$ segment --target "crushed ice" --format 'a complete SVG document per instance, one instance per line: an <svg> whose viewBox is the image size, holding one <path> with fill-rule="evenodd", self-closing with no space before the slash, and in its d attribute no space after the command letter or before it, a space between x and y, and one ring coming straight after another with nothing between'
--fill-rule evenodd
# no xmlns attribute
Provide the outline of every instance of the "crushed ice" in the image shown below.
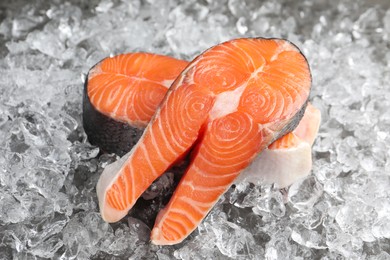
<svg viewBox="0 0 390 260"><path fill-rule="evenodd" d="M264 1L241 0L205 1L108 0L90 1L73 0L68 2L56 1L11 1L0 6L0 259L108 259L138 258L155 259L249 259L290 259L294 258L307 259L390 259L390 253L390 117L388 111L390 107L390 5L387 0L369 1ZM133 51L149 51L189 59L203 50L219 42L233 38L250 36L283 37L293 41L303 50L312 68L313 80L312 103L321 110L323 120L319 135L313 147L314 158L312 175L282 191L271 185L263 186L241 183L230 189L193 234L179 246L160 247L149 245L150 220L146 220L149 210L137 212L120 223L110 225L103 222L98 212L95 184L103 168L117 158L111 154L98 156L99 150L87 143L80 121L83 77L90 67L107 55ZM172 185L172 175L167 175L153 186L144 197L148 199L158 197L161 191ZM159 209L158 203L149 206Z"/></svg>

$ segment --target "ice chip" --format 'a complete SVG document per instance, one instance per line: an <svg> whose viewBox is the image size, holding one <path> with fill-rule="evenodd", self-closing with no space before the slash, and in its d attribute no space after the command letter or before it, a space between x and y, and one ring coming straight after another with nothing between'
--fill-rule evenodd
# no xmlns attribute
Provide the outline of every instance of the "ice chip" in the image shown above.
<svg viewBox="0 0 390 260"><path fill-rule="evenodd" d="M30 170L25 177L25 181L30 187L38 190L43 196L50 197L61 189L64 183L65 177L63 173L55 169L51 169L40 167L36 169Z"/></svg>
<svg viewBox="0 0 390 260"><path fill-rule="evenodd" d="M95 7L95 10L98 12L105 13L113 6L113 2L110 0L103 0L98 4L99 5Z"/></svg>
<svg viewBox="0 0 390 260"><path fill-rule="evenodd" d="M378 253L380 254L368 256L370 257L367 259L372 260L385 260L390 259L390 254L387 253L387 252L381 251L383 252Z"/></svg>
<svg viewBox="0 0 390 260"><path fill-rule="evenodd" d="M369 8L362 14L361 14L359 18L354 25L354 29L359 31L360 32L371 32L376 29L379 28L381 24L379 19L377 18L379 17L378 10L377 8Z"/></svg>
<svg viewBox="0 0 390 260"><path fill-rule="evenodd" d="M288 259L291 255L293 251L293 245L292 245L288 242L291 232L288 227L288 229L287 229L283 231L276 231L269 242L266 244L265 255L266 259Z"/></svg>
<svg viewBox="0 0 390 260"><path fill-rule="evenodd" d="M37 246L28 250L33 255L38 257L47 258L53 258L58 250L64 245L62 240L60 236L56 235L51 237L46 240L41 241L41 243Z"/></svg>
<svg viewBox="0 0 390 260"><path fill-rule="evenodd" d="M135 17L139 14L141 5L141 1L139 0L133 0L135 1L131 1L126 4L128 4L127 8L128 6L128 11L131 17Z"/></svg>
<svg viewBox="0 0 390 260"><path fill-rule="evenodd" d="M365 205L361 203L357 202L351 202L342 207L337 214L335 219L340 227L344 232L361 238L363 241L370 242L374 241L375 239L372 233L371 227L371 223L377 218L377 214L372 206Z"/></svg>
<svg viewBox="0 0 390 260"><path fill-rule="evenodd" d="M193 259L204 259L212 255L217 258L222 258L226 257L218 249L215 244L215 236L213 232L204 232L199 234L194 238L187 243L182 247L174 251L174 257L178 259L188 260Z"/></svg>
<svg viewBox="0 0 390 260"><path fill-rule="evenodd" d="M55 35L50 35L49 33L41 32L33 32L28 35L27 40L29 43L31 48L35 50L37 50L47 55L51 56L55 58L60 58L63 53L64 53L65 49L64 43Z"/></svg>
<svg viewBox="0 0 390 260"><path fill-rule="evenodd" d="M334 251L340 254L346 258L354 258L358 257L362 254L362 250L363 242L359 237L355 237L343 232L333 225L330 225L326 230L326 243L330 251Z"/></svg>
<svg viewBox="0 0 390 260"><path fill-rule="evenodd" d="M269 190L265 193L263 193L263 196L257 200L256 206L252 209L254 213L259 214L265 213L269 213L271 214L275 217L282 217L286 214L286 209L284 204L283 197L282 193L278 190Z"/></svg>
<svg viewBox="0 0 390 260"><path fill-rule="evenodd" d="M308 230L306 229L302 226L298 226L292 231L291 238L297 243L309 248L320 249L326 249L327 247L325 243L325 240L323 235L319 233L315 230Z"/></svg>
<svg viewBox="0 0 390 260"><path fill-rule="evenodd" d="M111 255L124 256L133 254L136 248L136 244L138 240L138 235L131 233L128 227L122 224L117 227L114 233L110 232L102 238L100 245L100 249L105 252Z"/></svg>
<svg viewBox="0 0 390 260"><path fill-rule="evenodd" d="M284 22L283 20L282 26L285 32L291 32L291 33L295 31L296 29L296 22L294 18L294 17L290 16L292 17L288 17Z"/></svg>
<svg viewBox="0 0 390 260"><path fill-rule="evenodd" d="M373 225L372 229L372 233L375 237L380 238L390 238L390 214L386 215L388 216L384 216L378 219Z"/></svg>
<svg viewBox="0 0 390 260"><path fill-rule="evenodd" d="M22 206L12 195L6 193L3 190L0 196L0 205L2 210L2 214L0 214L0 220L3 224L10 223L17 223L22 221L28 216L28 212Z"/></svg>
<svg viewBox="0 0 390 260"><path fill-rule="evenodd" d="M240 34L243 35L248 31L248 26L246 24L246 19L244 17L240 17L237 21L236 26L237 29Z"/></svg>
<svg viewBox="0 0 390 260"><path fill-rule="evenodd" d="M314 176L310 176L295 183L289 188L288 195L288 200L292 205L294 207L298 209L298 210L302 210L310 208L314 205L323 193L323 189L322 185L318 182Z"/></svg>
<svg viewBox="0 0 390 260"><path fill-rule="evenodd" d="M256 255L257 247L253 237L249 232L233 223L229 222L223 222L221 223L214 223L215 227L211 227L216 237L216 245L222 254L226 256L235 258L238 257L248 257Z"/></svg>
<svg viewBox="0 0 390 260"><path fill-rule="evenodd" d="M67 257L78 257L82 258L84 254L87 255L91 255L95 254L98 250L98 243L102 241L104 237L112 232L109 224L105 222L101 219L100 214L93 212L88 213L80 212L73 216L72 218L66 226L63 231L64 243L67 243L68 249L65 253ZM77 236L73 235L77 232Z"/></svg>
<svg viewBox="0 0 390 260"><path fill-rule="evenodd" d="M258 2L250 0L246 1L234 0L229 0L228 3L228 7L230 12L237 18L250 16L251 12L255 11L261 6Z"/></svg>

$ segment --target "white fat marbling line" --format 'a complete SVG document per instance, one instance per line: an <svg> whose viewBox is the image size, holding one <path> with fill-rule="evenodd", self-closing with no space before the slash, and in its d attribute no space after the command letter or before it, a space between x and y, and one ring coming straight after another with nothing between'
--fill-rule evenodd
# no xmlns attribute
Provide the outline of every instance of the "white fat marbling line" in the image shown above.
<svg viewBox="0 0 390 260"><path fill-rule="evenodd" d="M216 99L214 104L210 112L210 120L215 120L213 119L219 118L236 111L239 104L240 99L245 89L246 85L247 84L245 84L241 86L232 91L226 91L221 93L216 96Z"/></svg>
<svg viewBox="0 0 390 260"><path fill-rule="evenodd" d="M173 80L166 80L162 81L161 85L167 88L171 88L170 87L175 80L176 79L171 79Z"/></svg>

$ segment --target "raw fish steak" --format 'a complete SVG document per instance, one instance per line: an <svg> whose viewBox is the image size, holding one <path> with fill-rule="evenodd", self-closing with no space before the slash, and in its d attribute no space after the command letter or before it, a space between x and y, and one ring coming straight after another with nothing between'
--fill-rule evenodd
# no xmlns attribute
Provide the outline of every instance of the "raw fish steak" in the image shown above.
<svg viewBox="0 0 390 260"><path fill-rule="evenodd" d="M149 122L165 95L169 87L186 66L188 62L160 55L145 53L132 53L130 54L123 54L113 57L104 59L93 67L88 74L84 87L83 108L83 125L88 137L90 143L96 145L105 152L111 153L115 153L121 156L127 153L139 139L142 134L144 129Z"/></svg>
<svg viewBox="0 0 390 260"><path fill-rule="evenodd" d="M153 243L162 245L179 243L191 233L202 220L221 196L243 170L249 166L256 156L274 141L292 131L297 126L305 111L311 83L310 71L305 58L295 46L287 41L279 39L262 39L237 39L214 46L200 55L188 65L171 86L140 139L130 152L120 160L106 167L99 180L97 190L102 217L109 222L117 221L126 215L145 189L170 166L191 151L191 162L167 206L158 214L151 237Z"/></svg>
<svg viewBox="0 0 390 260"><path fill-rule="evenodd" d="M152 117L159 104L168 90L169 86L189 62L151 53L128 53L104 59L93 67L88 75L85 85L84 106L84 127L91 142L107 153L113 152L121 156L128 152L140 137L145 127ZM320 120L320 114L319 110L308 104L303 118L296 129L292 132L278 139L259 155L249 167L236 179L236 183L244 180L255 183L277 183L279 187L283 188L290 185L298 179L307 176L310 172L312 164L311 153L311 146L318 131ZM113 97L119 100L118 104L113 105Z"/></svg>

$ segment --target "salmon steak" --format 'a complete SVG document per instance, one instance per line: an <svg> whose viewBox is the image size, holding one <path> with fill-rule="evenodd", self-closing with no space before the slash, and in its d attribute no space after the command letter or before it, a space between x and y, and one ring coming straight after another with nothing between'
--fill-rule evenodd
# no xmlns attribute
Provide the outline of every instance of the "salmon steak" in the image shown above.
<svg viewBox="0 0 390 260"><path fill-rule="evenodd" d="M127 53L105 59L92 68L85 83L84 108L84 126L90 142L106 152L115 153L121 156L127 153L139 139L144 129L168 90L169 86L189 62L165 56L148 53ZM310 173L312 164L311 153L311 148L319 128L321 115L318 109L308 103L304 116L294 131L276 140L254 160L252 164L240 174L235 183L243 181L265 184L275 183L281 188L289 186L298 179L306 176ZM112 103L112 99L104 98L120 95L121 106L127 108L121 110L119 116ZM126 72L121 66L126 63ZM143 103L142 107L137 103ZM123 96L132 97L127 99Z"/></svg>
<svg viewBox="0 0 390 260"><path fill-rule="evenodd" d="M147 124L148 124L172 83L183 70L187 66L188 62L161 55L146 53L132 53L130 54L124 54L105 59L94 66L90 71L85 82L84 88L83 107L83 126L90 143L98 146L102 151L110 153L115 153L122 156L128 152L140 138Z"/></svg>
<svg viewBox="0 0 390 260"><path fill-rule="evenodd" d="M237 39L214 46L200 55L187 65L183 63L184 68L174 81L163 97L161 103L156 102L156 110L142 102L138 109L127 107L136 99L124 95L129 80L145 82L152 76L141 73L120 82L121 89L104 98L112 107L98 111L102 115L114 117L140 128L147 123L146 129L139 140L131 150L118 161L106 167L97 183L97 192L101 214L106 222L115 222L124 217L144 191L173 164L191 152L191 161L167 206L158 215L150 238L154 244L165 245L180 243L195 229L222 195L245 169L254 162L256 157L264 151L279 150L289 147L299 147L300 142L310 145L311 140L305 138L310 135L315 135L316 127L308 124L292 133L305 113L311 85L311 76L307 61L296 46L285 40L255 38L257 39ZM105 90L104 86L117 79L104 76L107 69L117 70L116 63L108 64L104 69L104 61L89 72L87 96L89 100L95 103L94 109L98 110ZM119 66L125 76L132 73L133 61L124 58ZM156 74L168 80L157 79L152 83L169 85L169 78L166 73ZM154 114L149 123L141 112L148 110ZM126 112L130 109L135 109L137 117L131 118ZM95 79L95 91L88 89Z"/></svg>

